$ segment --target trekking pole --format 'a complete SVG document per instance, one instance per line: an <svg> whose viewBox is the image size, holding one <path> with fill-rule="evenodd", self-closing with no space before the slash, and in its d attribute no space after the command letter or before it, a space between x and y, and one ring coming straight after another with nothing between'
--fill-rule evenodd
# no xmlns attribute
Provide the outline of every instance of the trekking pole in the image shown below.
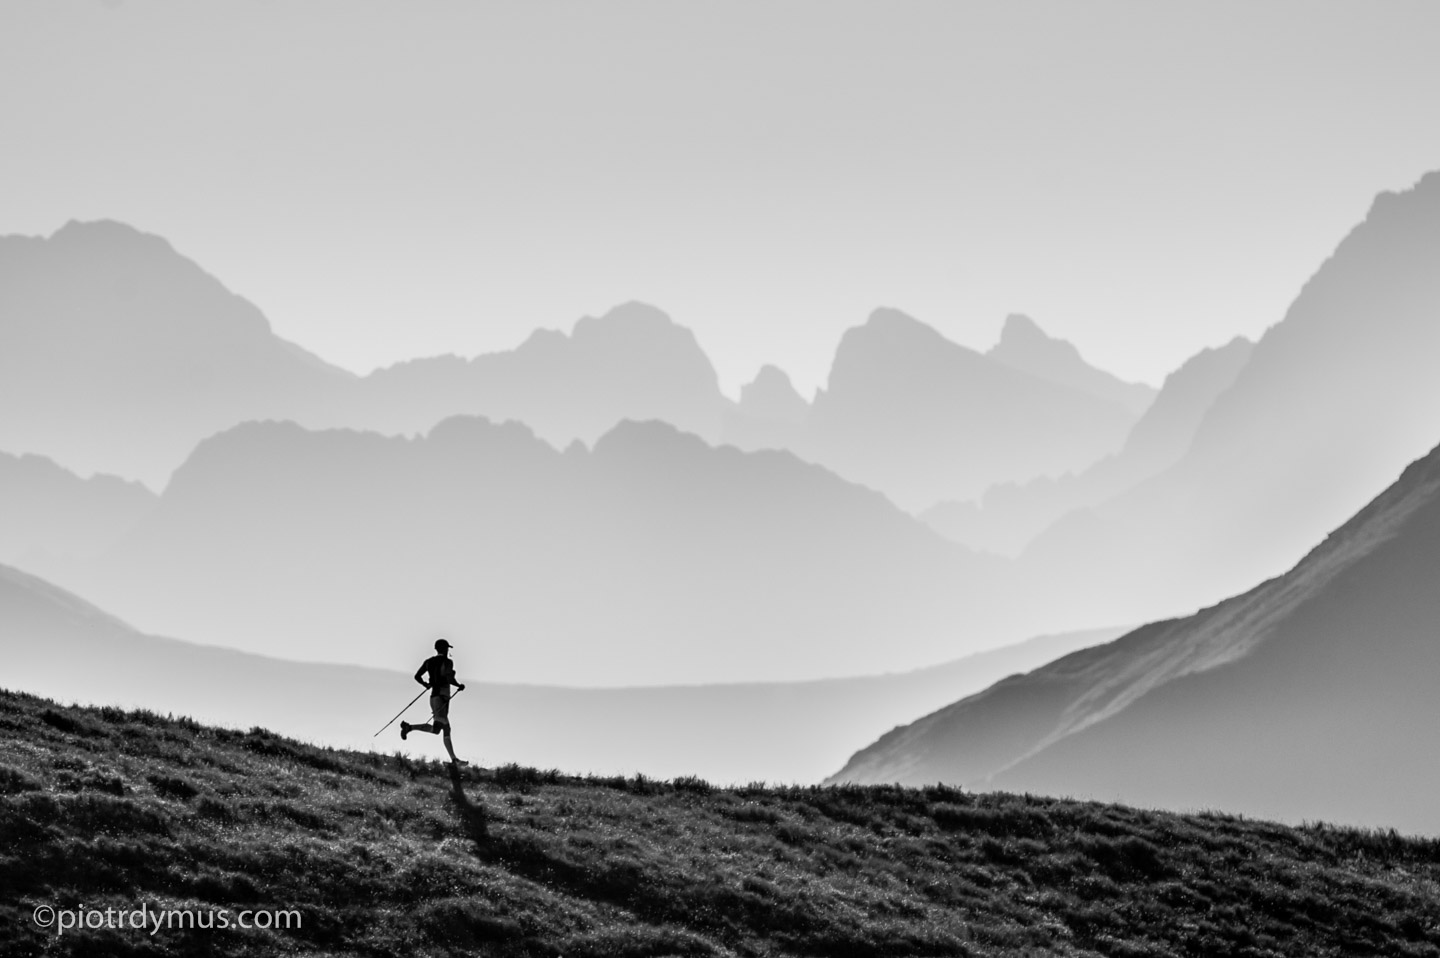
<svg viewBox="0 0 1440 958"><path fill-rule="evenodd" d="M376 737L383 732L398 719L423 695L430 689L423 687L421 693L419 693L398 713L390 720L378 731L371 737Z"/></svg>
<svg viewBox="0 0 1440 958"><path fill-rule="evenodd" d="M378 737L379 734L383 732L407 711L423 695L430 689L424 688L420 693L397 714L371 737ZM451 698L456 696L464 689L454 692Z"/></svg>

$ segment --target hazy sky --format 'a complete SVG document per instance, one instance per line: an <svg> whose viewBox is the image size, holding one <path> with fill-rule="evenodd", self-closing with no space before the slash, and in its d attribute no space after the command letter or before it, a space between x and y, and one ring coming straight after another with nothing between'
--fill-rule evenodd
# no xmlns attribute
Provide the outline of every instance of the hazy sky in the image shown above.
<svg viewBox="0 0 1440 958"><path fill-rule="evenodd" d="M9 0L0 7L0 233L48 234L69 219L115 218L163 236L266 312L279 333L357 372L409 356L511 348L536 326L564 327L630 298L653 302L696 331L731 393L763 362L779 362L806 391L823 383L839 334L881 304L905 309L967 346L990 347L1007 312L1025 311L1104 368L1155 383L1194 350L1269 326L1379 190L1404 188L1440 163L1440 3L750 2L70 2Z"/></svg>

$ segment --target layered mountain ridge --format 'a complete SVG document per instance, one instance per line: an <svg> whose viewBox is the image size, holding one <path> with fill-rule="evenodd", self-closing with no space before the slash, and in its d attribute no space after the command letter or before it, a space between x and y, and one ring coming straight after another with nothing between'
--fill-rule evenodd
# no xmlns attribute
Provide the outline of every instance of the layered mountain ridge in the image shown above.
<svg viewBox="0 0 1440 958"><path fill-rule="evenodd" d="M1078 470L1120 447L1134 416L1121 405L1008 366L947 340L938 331L895 309L877 309L864 324L847 330L838 346L827 387L816 394L799 453L853 480L882 490L905 509L922 509L940 500L977 494L996 481Z"/></svg>
<svg viewBox="0 0 1440 958"><path fill-rule="evenodd" d="M1218 396L1228 389L1248 360L1254 344L1239 336L1221 347L1202 350L1167 377L1158 395L1133 425L1120 451L1081 471L1056 478L1042 477L1023 483L1006 482L989 488L977 502L941 502L922 513L921 518L943 535L969 547L1008 556L1019 555L1030 541L1067 513L1100 505L1163 471L1183 458L1203 417Z"/></svg>
<svg viewBox="0 0 1440 958"><path fill-rule="evenodd" d="M1103 646L1075 653L1025 675L1013 677L885 736L852 758L835 781L953 782L970 786L1102 797L1172 807L1214 806L1293 820L1322 817L1438 832L1440 817L1430 799L1440 787L1440 751L1431 732L1440 718L1440 701L1433 695L1434 677L1440 674L1440 598L1432 579L1440 563L1440 453L1438 447L1283 575L1194 615L1148 625Z"/></svg>
<svg viewBox="0 0 1440 958"><path fill-rule="evenodd" d="M1170 468L1090 509L1073 512L1037 537L1022 555L1021 574L1079 617L1134 621L1176 615L1214 602L1281 573L1434 444L1440 419L1440 382L1432 367L1440 346L1440 173L1430 173L1407 191L1383 194L1301 291L1281 322L1266 331L1230 386L1208 408L1185 455Z"/></svg>
<svg viewBox="0 0 1440 958"><path fill-rule="evenodd" d="M412 360L379 370L362 381L352 404L329 423L391 434L426 432L442 419L459 414L482 415L496 421L519 420L548 442L562 448L575 440L590 444L623 419L660 419L713 442L718 438L727 402L720 391L716 372L691 332L651 305L631 301L616 307L601 317L582 316L569 335L555 330L536 330L515 350L483 354L468 360L453 356Z"/></svg>
<svg viewBox="0 0 1440 958"><path fill-rule="evenodd" d="M720 392L715 369L691 332L652 306L634 301L577 321L571 332L538 329L516 348L469 357L443 356L406 360L358 378L275 336L261 313L160 238L111 221L68 224L49 238L7 237L0 246L0 450L42 454L79 473L108 472L139 479L158 490L199 441L247 420L290 420L311 428L350 428L390 435L421 435L453 414L522 421L550 445L591 444L622 420L662 420L713 443L724 441L745 449L784 448L878 489L910 509L1000 483L1082 467L1117 448L1135 415L1134 390L1083 363L1074 347L1034 331L996 347L1007 363L963 348L897 311L882 310L843 335L829 386L813 406L797 395L782 371L766 366L735 403ZM933 352L932 376L916 379L896 365ZM879 400L895 420L877 425L868 410ZM1110 401L1106 388L1131 398Z"/></svg>
<svg viewBox="0 0 1440 958"><path fill-rule="evenodd" d="M0 451L0 539L0 562L34 561L37 557L86 559L96 557L136 526L154 505L157 497L140 483L100 474L84 480L45 457L33 455L15 456Z"/></svg>
<svg viewBox="0 0 1440 958"><path fill-rule="evenodd" d="M1146 384L1126 382L1111 374L1087 364L1073 343L1047 335L1034 320L1024 314L1011 314L1005 319L999 341L985 354L1000 363L1061 385L1068 385L1102 399L1122 404L1136 416L1142 415L1156 397L1157 391Z"/></svg>
<svg viewBox="0 0 1440 958"><path fill-rule="evenodd" d="M149 631L299 658L329 657L376 665L391 664L395 637L422 627L486 637L490 674L509 680L594 684L810 678L918 667L1046 631L1043 608L1022 616L1007 605L999 566L944 540L880 496L786 453L717 448L661 422L623 423L589 449L577 444L560 453L519 424L456 416L417 439L265 422L241 426L201 443L139 528L94 564L59 580Z"/></svg>
<svg viewBox="0 0 1440 958"><path fill-rule="evenodd" d="M112 221L71 222L47 239L11 236L0 240L0 411L0 450L43 455L81 473L108 472L161 488L173 467L203 438L247 418L302 418L319 413L332 393L350 386L354 377L274 335L263 315L161 239Z"/></svg>

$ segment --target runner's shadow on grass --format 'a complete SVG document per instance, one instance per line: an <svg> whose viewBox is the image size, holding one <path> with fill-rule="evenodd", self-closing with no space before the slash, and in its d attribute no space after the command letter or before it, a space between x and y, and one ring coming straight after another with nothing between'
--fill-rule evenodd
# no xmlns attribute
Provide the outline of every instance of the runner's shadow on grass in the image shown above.
<svg viewBox="0 0 1440 958"><path fill-rule="evenodd" d="M468 837L481 849L485 848L489 842L488 817L483 806L473 803L464 791L463 778L460 767L452 764L449 769L449 773L452 786L452 796L460 816L462 825Z"/></svg>

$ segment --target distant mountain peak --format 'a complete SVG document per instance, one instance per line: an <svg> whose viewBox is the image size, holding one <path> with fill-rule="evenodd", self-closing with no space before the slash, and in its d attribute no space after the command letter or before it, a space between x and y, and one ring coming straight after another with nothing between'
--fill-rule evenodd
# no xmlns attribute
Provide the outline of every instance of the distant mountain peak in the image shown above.
<svg viewBox="0 0 1440 958"><path fill-rule="evenodd" d="M626 334L671 333L678 331L690 332L687 328L678 324L664 311L650 304L638 301L628 301L612 308L599 317L586 315L576 322L572 336L577 339L602 332L622 332Z"/></svg>
<svg viewBox="0 0 1440 958"><path fill-rule="evenodd" d="M1401 190L1385 190L1378 193L1374 199L1366 218L1370 219L1379 214L1383 215L1389 213L1392 209L1410 204L1414 198L1427 198L1440 197L1440 170L1433 170L1424 174L1411 187Z"/></svg>
<svg viewBox="0 0 1440 958"><path fill-rule="evenodd" d="M838 368L869 354L879 345L886 351L898 350L903 354L911 353L930 354L935 350L943 350L949 353L966 353L979 358L979 354L944 337L938 330L900 310L888 307L874 309L864 323L847 329L841 337L832 367L832 379Z"/></svg>
<svg viewBox="0 0 1440 958"><path fill-rule="evenodd" d="M529 334L519 348L552 348L561 344L567 339L566 335L559 330L550 328L538 327ZM437 358L455 358L451 357L434 357Z"/></svg>
<svg viewBox="0 0 1440 958"><path fill-rule="evenodd" d="M780 389L788 389L793 390L793 386L787 373L779 367L772 364L765 364L758 371L755 378L748 386L763 390Z"/></svg>
<svg viewBox="0 0 1440 958"><path fill-rule="evenodd" d="M128 320L138 332L163 338L207 325L229 324L232 334L264 339L274 336L272 325L260 310L175 247L168 239L114 219L82 220L71 219L43 241L49 248L49 263L86 275L91 285L103 276L111 295L88 305L87 313L110 323L132 303L145 303L143 307L136 306ZM191 296L197 299L174 311L181 314L162 325L154 325L154 315L173 306L178 296ZM342 372L293 344L286 342L287 351L311 365L317 364L333 372ZM226 307L224 320L214 319L223 302Z"/></svg>
<svg viewBox="0 0 1440 958"><path fill-rule="evenodd" d="M858 328L890 334L909 334L921 337L938 339L943 338L940 333L931 326L897 308L889 307L878 307L872 311L864 324Z"/></svg>
<svg viewBox="0 0 1440 958"><path fill-rule="evenodd" d="M1030 316L1019 313L1010 313L1005 319L999 343L990 351L993 353L1020 350L1046 350L1078 361L1082 361L1079 351L1071 342L1048 335Z"/></svg>
<svg viewBox="0 0 1440 958"><path fill-rule="evenodd" d="M798 423L803 421L810 406L794 387L788 375L779 367L767 364L761 367L753 381L742 386L740 404L741 412L758 418Z"/></svg>
<svg viewBox="0 0 1440 958"><path fill-rule="evenodd" d="M244 419L293 418L318 413L357 378L277 336L260 310L161 237L113 219L68 222L48 237L5 238L0 243L0 285L5 291L7 315L0 325L0 405L10 414L0 418L0 447L44 454L74 470L118 473L159 487L199 440Z"/></svg>
<svg viewBox="0 0 1440 958"><path fill-rule="evenodd" d="M1100 398L1119 403L1137 417L1147 408L1158 391L1146 385L1126 382L1086 362L1075 345L1066 340L1051 336L1026 314L1012 313L1006 317L999 342L987 353L987 357L1009 367L1058 384L1084 390Z"/></svg>
<svg viewBox="0 0 1440 958"><path fill-rule="evenodd" d="M146 232L119 220L99 219L95 220L67 220L65 224L47 237L43 241L72 249L88 246L110 246L121 243L133 248L149 247L156 252L178 255L168 239Z"/></svg>
<svg viewBox="0 0 1440 958"><path fill-rule="evenodd" d="M895 308L874 309L864 324L847 328L834 355L825 391L818 392L805 421L806 434L797 451L853 480L883 491L903 508L919 510L941 499L974 497L993 484L1082 469L1120 446L1135 416L1123 404L1046 376L1013 367L946 338L941 332Z"/></svg>
<svg viewBox="0 0 1440 958"><path fill-rule="evenodd" d="M702 353L692 330L676 321L658 307L639 301L628 301L612 308L598 316L588 314L578 319L569 333L553 328L535 328L513 352L551 352L568 349L571 345L583 347L604 344L647 342L655 344L668 344L673 348ZM467 361L473 362L511 352L502 350L497 352L483 353Z"/></svg>
<svg viewBox="0 0 1440 958"><path fill-rule="evenodd" d="M812 406L796 391L788 375L779 367L767 364L761 367L752 381L742 386L739 402L725 412L723 420L722 441L748 451L760 449L795 449L803 440L803 430Z"/></svg>

